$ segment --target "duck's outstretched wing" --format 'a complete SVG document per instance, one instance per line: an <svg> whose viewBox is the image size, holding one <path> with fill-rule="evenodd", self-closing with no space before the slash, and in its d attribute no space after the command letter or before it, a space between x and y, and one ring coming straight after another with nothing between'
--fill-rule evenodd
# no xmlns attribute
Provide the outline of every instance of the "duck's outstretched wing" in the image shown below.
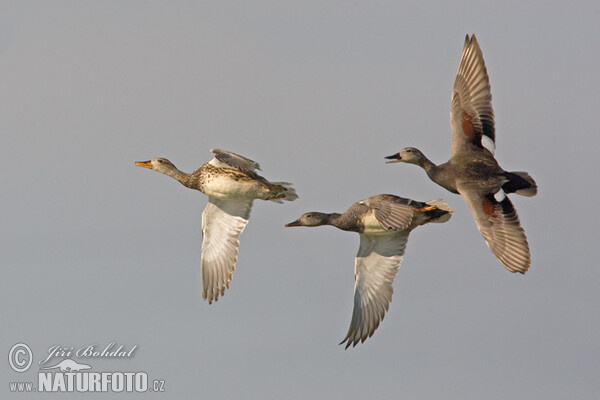
<svg viewBox="0 0 600 400"><path fill-rule="evenodd" d="M467 35L454 85L452 99L450 117L452 136L452 158L462 152L477 149L487 149L493 156L495 149L495 136L494 115L492 107L492 98L488 75L480 47L474 35L470 37Z"/></svg>
<svg viewBox="0 0 600 400"><path fill-rule="evenodd" d="M202 214L202 230L203 236L201 260L202 296L210 302L218 300L219 296L224 294L232 279L237 260L239 244L239 237L248 222L252 204L251 200L238 201L224 200L209 197L209 201Z"/></svg>
<svg viewBox="0 0 600 400"><path fill-rule="evenodd" d="M525 234L514 206L501 189L498 193L481 194L474 191L459 187L459 191L469 207L478 228L490 249L504 267L510 271L524 274L528 269L531 263L529 246Z"/></svg>
<svg viewBox="0 0 600 400"><path fill-rule="evenodd" d="M258 163L254 161L242 156L235 153L220 149L211 149L211 152L215 154L215 159L229 167L234 168L243 172L248 173L254 172L256 169L260 170L260 167Z"/></svg>
<svg viewBox="0 0 600 400"><path fill-rule="evenodd" d="M402 231L394 234L377 236L360 234L360 247L355 262L355 276L354 305L349 329L345 338L340 344L346 343L346 350L350 345L356 346L359 342L363 342L372 335L384 318L392 298L393 289L392 285L401 263L408 238L409 231Z"/></svg>
<svg viewBox="0 0 600 400"><path fill-rule="evenodd" d="M389 194L384 194L371 197L362 201L373 210L373 214L379 223L387 230L397 230L407 228L412 222L414 214L414 209L410 204L414 203L412 200Z"/></svg>

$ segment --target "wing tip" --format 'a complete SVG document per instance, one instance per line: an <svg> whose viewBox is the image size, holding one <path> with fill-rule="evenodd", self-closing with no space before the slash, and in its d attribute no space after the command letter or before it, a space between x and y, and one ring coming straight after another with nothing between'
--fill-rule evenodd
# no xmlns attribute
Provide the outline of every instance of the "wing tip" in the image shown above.
<svg viewBox="0 0 600 400"><path fill-rule="evenodd" d="M355 348L358 343L363 343L366 339L366 337L361 339L362 338L351 338L349 333L339 345L343 345L345 344L344 350L347 350L351 345L353 349L354 348Z"/></svg>
<svg viewBox="0 0 600 400"><path fill-rule="evenodd" d="M348 336L337 345L343 345L345 344L344 350L346 350L350 347L351 343Z"/></svg>
<svg viewBox="0 0 600 400"><path fill-rule="evenodd" d="M465 39L465 47L467 47L470 45L477 45L478 47L478 42L475 33L472 33L470 36L467 32Z"/></svg>

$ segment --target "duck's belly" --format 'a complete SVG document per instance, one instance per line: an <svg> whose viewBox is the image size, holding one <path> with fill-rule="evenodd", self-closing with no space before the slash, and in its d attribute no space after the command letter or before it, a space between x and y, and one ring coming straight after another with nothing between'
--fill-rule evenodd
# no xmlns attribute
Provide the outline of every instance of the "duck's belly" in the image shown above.
<svg viewBox="0 0 600 400"><path fill-rule="evenodd" d="M203 188L204 193L209 196L221 199L253 199L260 198L264 190L263 185L255 181L244 179L238 176L220 175L222 176L210 176Z"/></svg>

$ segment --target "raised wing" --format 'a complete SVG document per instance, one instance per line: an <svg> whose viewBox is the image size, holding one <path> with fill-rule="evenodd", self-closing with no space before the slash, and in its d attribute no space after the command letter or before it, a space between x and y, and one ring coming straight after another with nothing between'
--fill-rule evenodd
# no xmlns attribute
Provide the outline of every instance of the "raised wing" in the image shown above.
<svg viewBox="0 0 600 400"><path fill-rule="evenodd" d="M495 149L495 136L494 115L492 107L492 98L490 85L482 53L474 34L471 38L467 35L454 85L452 99L450 117L452 136L452 158L462 152L477 149L487 149L493 156Z"/></svg>
<svg viewBox="0 0 600 400"><path fill-rule="evenodd" d="M359 342L363 342L372 335L384 318L392 298L393 289L392 284L396 276L401 263L408 238L409 232L404 231L393 234L379 236L360 234L360 247L355 262L355 277L354 306L349 329L345 338L340 344L346 343L346 350L350 345L356 346Z"/></svg>
<svg viewBox="0 0 600 400"><path fill-rule="evenodd" d="M256 169L260 170L260 167L258 163L235 153L224 150L218 149L211 149L211 152L215 154L215 159L222 163L223 163L232 168L234 168L246 173L254 172Z"/></svg>
<svg viewBox="0 0 600 400"><path fill-rule="evenodd" d="M224 294L225 289L229 288L229 284L232 279L237 260L239 244L239 237L247 224L253 201L242 201L220 200L209 196L209 201L202 215L202 230L203 236L201 262L201 272L203 289L202 294L203 298L208 300L210 304Z"/></svg>
<svg viewBox="0 0 600 400"><path fill-rule="evenodd" d="M478 228L490 249L504 267L513 272L525 273L531 264L529 246L523 229L520 224L517 213L509 199L502 190L495 194L491 193L483 195L458 187L460 193L470 208Z"/></svg>
<svg viewBox="0 0 600 400"><path fill-rule="evenodd" d="M388 194L384 194L371 197L363 201L373 210L373 213L375 217L384 228L393 230L406 229L411 224L414 214L413 207L409 205L413 202L411 200Z"/></svg>

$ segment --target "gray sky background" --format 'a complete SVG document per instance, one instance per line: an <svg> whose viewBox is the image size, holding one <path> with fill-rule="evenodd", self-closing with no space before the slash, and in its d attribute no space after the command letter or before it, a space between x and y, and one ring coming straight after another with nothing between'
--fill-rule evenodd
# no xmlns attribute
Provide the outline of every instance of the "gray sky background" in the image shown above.
<svg viewBox="0 0 600 400"><path fill-rule="evenodd" d="M600 272L596 262L598 199L597 153L600 147L600 5L597 1L413 2L379 1L223 2L25 2L0 2L0 154L2 159L0 322L0 398L10 398L8 382L37 380L38 362L51 346L139 345L132 359L89 359L95 371L147 371L151 379L165 379L166 391L155 398L290 399L324 398L493 399L590 399L600 391ZM489 252L463 200L432 183L415 165L385 165L383 157L410 145L421 148L434 162L445 162L450 154L449 112L451 91L466 32L477 34L490 75L497 132L497 158L504 169L529 171L540 187L537 198L512 197L530 242L533 264L525 276L509 274ZM412 233L388 314L373 337L350 351L340 346L350 320L358 236L331 228L284 229L283 225L307 211L343 211L354 202L378 193L391 193L419 200L445 198L456 212L448 223L424 226ZM164 156L189 173L211 158L210 148L226 148L260 162L266 179L293 181L301 199L282 205L257 201L241 241L239 260L230 291L211 307L200 298L201 213L207 198L158 173L135 167L134 161ZM5 354L14 343L26 342L34 352L34 367L21 375L9 368ZM46 397L40 393L13 395L19 399ZM112 395L96 394L85 397L102 399Z"/></svg>

